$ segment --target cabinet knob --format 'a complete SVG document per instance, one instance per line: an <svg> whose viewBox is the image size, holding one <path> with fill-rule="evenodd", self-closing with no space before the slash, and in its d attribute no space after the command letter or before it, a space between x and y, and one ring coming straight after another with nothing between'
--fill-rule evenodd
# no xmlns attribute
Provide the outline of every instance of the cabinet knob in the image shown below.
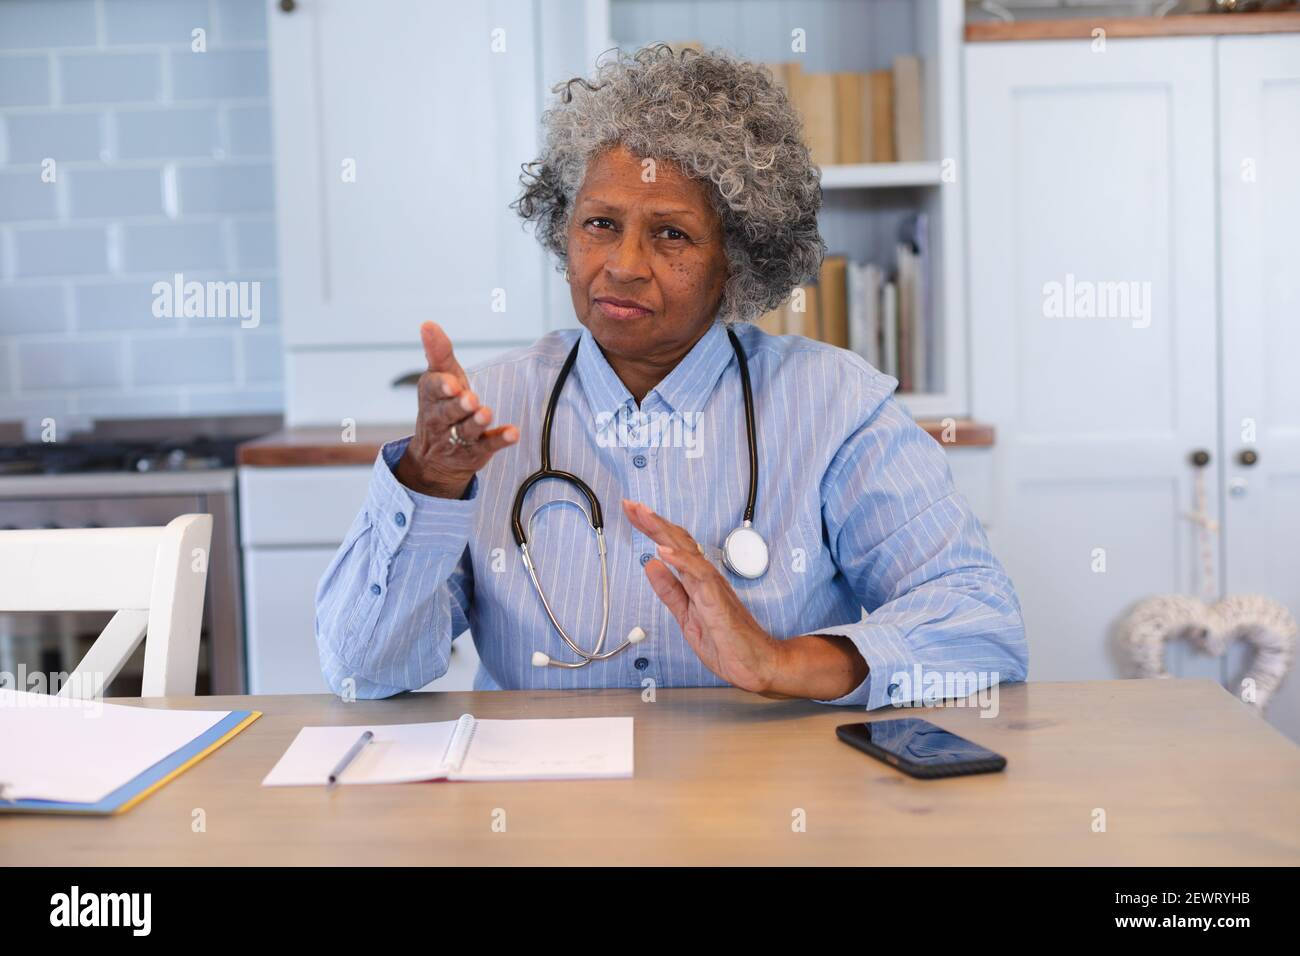
<svg viewBox="0 0 1300 956"><path fill-rule="evenodd" d="M295 0L279 0L279 6L281 11L286 14L294 12L296 8Z"/></svg>
<svg viewBox="0 0 1300 956"><path fill-rule="evenodd" d="M1247 448L1240 451L1238 455L1238 460L1241 465L1247 467L1255 465L1259 459L1256 450Z"/></svg>
<svg viewBox="0 0 1300 956"><path fill-rule="evenodd" d="M1210 453L1203 449L1197 449L1190 456L1190 460L1193 465L1199 468L1208 465L1211 459Z"/></svg>

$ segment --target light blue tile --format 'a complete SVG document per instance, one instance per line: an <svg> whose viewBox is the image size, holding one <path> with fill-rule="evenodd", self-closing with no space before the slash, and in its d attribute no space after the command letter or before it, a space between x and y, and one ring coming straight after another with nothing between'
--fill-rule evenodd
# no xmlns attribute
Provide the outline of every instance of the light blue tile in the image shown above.
<svg viewBox="0 0 1300 956"><path fill-rule="evenodd" d="M216 0L216 20L218 25L220 42L227 44L235 43L246 44L265 42L267 35L267 4L261 0Z"/></svg>
<svg viewBox="0 0 1300 956"><path fill-rule="evenodd" d="M0 335L9 335L28 332L55 333L66 331L68 323L63 288L57 285L11 285L0 287Z"/></svg>
<svg viewBox="0 0 1300 956"><path fill-rule="evenodd" d="M0 3L0 50L69 46L94 46L97 40L94 2L90 0L6 0Z"/></svg>
<svg viewBox="0 0 1300 956"><path fill-rule="evenodd" d="M72 394L72 411L77 414L85 414L97 418L147 418L175 416L182 412L182 397L179 391L168 389L147 391L99 391L93 390L79 391Z"/></svg>
<svg viewBox="0 0 1300 956"><path fill-rule="evenodd" d="M184 51L170 52L172 73L173 99L180 100L231 98L265 98L268 94L268 61L266 50L234 51L210 51L200 54Z"/></svg>
<svg viewBox="0 0 1300 956"><path fill-rule="evenodd" d="M130 102L150 102L158 100L161 94L161 61L158 55L151 53L62 54L59 59L63 102L70 104Z"/></svg>
<svg viewBox="0 0 1300 956"><path fill-rule="evenodd" d="M53 418L57 421L70 410L70 401L66 395L47 394L33 397L16 397L0 396L0 421L15 422L28 421L38 423L47 418Z"/></svg>
<svg viewBox="0 0 1300 956"><path fill-rule="evenodd" d="M192 392L188 397L186 410L190 414L218 415L225 414L274 413L284 413L283 389L264 387L229 390Z"/></svg>
<svg viewBox="0 0 1300 956"><path fill-rule="evenodd" d="M107 40L111 44L171 43L190 45L194 28L201 28L210 35L211 29L206 0L111 0L103 5Z"/></svg>
<svg viewBox="0 0 1300 956"><path fill-rule="evenodd" d="M258 329L241 330L236 342L242 350L244 370L244 381L251 383L280 383L284 376L284 352L281 337L278 331Z"/></svg>
<svg viewBox="0 0 1300 956"><path fill-rule="evenodd" d="M154 280L130 280L78 283L73 291L75 329L90 332L142 329L157 331L178 328L181 319L153 316L154 294L152 290ZM159 281L171 281L171 277L160 277Z"/></svg>
<svg viewBox="0 0 1300 956"><path fill-rule="evenodd" d="M117 132L118 156L123 159L211 157L221 148L219 135L218 114L215 109L147 109L118 111L114 116Z"/></svg>
<svg viewBox="0 0 1300 956"><path fill-rule="evenodd" d="M220 334L198 333L187 333L174 338L146 337L134 338L130 343L133 383L140 386L159 385L209 385L234 383L234 332Z"/></svg>
<svg viewBox="0 0 1300 956"><path fill-rule="evenodd" d="M179 207L181 215L270 211L274 205L271 167L267 165L237 166L179 167L176 172Z"/></svg>
<svg viewBox="0 0 1300 956"><path fill-rule="evenodd" d="M123 267L125 271L135 273L167 273L157 277L166 280L174 270L220 270L225 268L225 258L219 225L215 223L169 223L165 224L127 224L123 226Z"/></svg>
<svg viewBox="0 0 1300 956"><path fill-rule="evenodd" d="M161 169L86 169L66 172L70 213L74 218L117 217L160 215L164 213Z"/></svg>
<svg viewBox="0 0 1300 956"><path fill-rule="evenodd" d="M276 231L274 220L236 220L234 227L237 267L241 269L251 269L272 268L277 264Z"/></svg>
<svg viewBox="0 0 1300 956"><path fill-rule="evenodd" d="M40 172L34 169L25 171L0 172L0 222L14 222L52 219L56 217L56 184L42 181Z"/></svg>
<svg viewBox="0 0 1300 956"><path fill-rule="evenodd" d="M55 227L51 228L16 228L12 234L16 263L15 274L20 277L35 276L96 274L107 271L107 233L104 227Z"/></svg>
<svg viewBox="0 0 1300 956"><path fill-rule="evenodd" d="M80 160L99 160L102 147L100 114L92 112L68 112L64 113L12 114L0 119L5 124L8 147L8 163L38 163L47 158L53 158L57 161Z"/></svg>
<svg viewBox="0 0 1300 956"><path fill-rule="evenodd" d="M261 327L276 325L280 322L280 310L279 287L278 281L273 278L262 278L257 280L261 283L260 296Z"/></svg>
<svg viewBox="0 0 1300 956"><path fill-rule="evenodd" d="M123 349L120 342L92 342L70 339L56 342L26 342L18 340L20 391L91 388L120 385L124 381L123 364Z"/></svg>
<svg viewBox="0 0 1300 956"><path fill-rule="evenodd" d="M245 156L268 157L272 155L272 140L269 109L265 107L235 107L228 111L228 125L230 141L230 152L232 156L241 157Z"/></svg>
<svg viewBox="0 0 1300 956"><path fill-rule="evenodd" d="M0 56L0 106L18 106L47 105L51 103L51 90L49 60L44 56Z"/></svg>

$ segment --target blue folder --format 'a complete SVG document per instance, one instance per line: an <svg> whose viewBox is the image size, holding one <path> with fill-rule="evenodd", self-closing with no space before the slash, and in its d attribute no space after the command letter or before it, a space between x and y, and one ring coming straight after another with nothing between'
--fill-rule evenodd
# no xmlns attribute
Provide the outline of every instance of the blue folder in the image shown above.
<svg viewBox="0 0 1300 956"><path fill-rule="evenodd" d="M125 812L175 777L207 756L243 730L263 714L256 711L234 711L195 739L141 773L130 781L94 803L65 802L35 799L0 800L0 812L57 813L100 815L111 815Z"/></svg>

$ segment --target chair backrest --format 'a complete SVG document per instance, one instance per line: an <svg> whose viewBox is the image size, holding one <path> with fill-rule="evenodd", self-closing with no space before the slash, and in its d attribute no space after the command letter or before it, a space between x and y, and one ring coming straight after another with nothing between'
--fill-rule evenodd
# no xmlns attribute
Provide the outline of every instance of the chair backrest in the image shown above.
<svg viewBox="0 0 1300 956"><path fill-rule="evenodd" d="M141 697L194 694L212 524L211 515L191 514L177 517L164 527L0 531L0 611L113 611L117 612L60 691L60 696L98 697L147 635Z"/></svg>

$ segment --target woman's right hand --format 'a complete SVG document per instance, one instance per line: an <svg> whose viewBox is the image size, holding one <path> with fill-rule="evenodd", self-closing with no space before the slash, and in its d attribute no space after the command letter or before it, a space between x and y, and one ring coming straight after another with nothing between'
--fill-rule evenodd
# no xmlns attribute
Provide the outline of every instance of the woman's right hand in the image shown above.
<svg viewBox="0 0 1300 956"><path fill-rule="evenodd" d="M492 421L492 410L481 405L470 387L466 374L456 359L448 335L435 323L427 320L420 328L428 368L418 382L418 415L414 434L395 470L395 476L403 485L422 494L445 498L458 499L463 497L474 475L500 450L519 441L519 430L511 425L489 428ZM473 443L467 446L454 444L450 439L453 424L460 438Z"/></svg>

